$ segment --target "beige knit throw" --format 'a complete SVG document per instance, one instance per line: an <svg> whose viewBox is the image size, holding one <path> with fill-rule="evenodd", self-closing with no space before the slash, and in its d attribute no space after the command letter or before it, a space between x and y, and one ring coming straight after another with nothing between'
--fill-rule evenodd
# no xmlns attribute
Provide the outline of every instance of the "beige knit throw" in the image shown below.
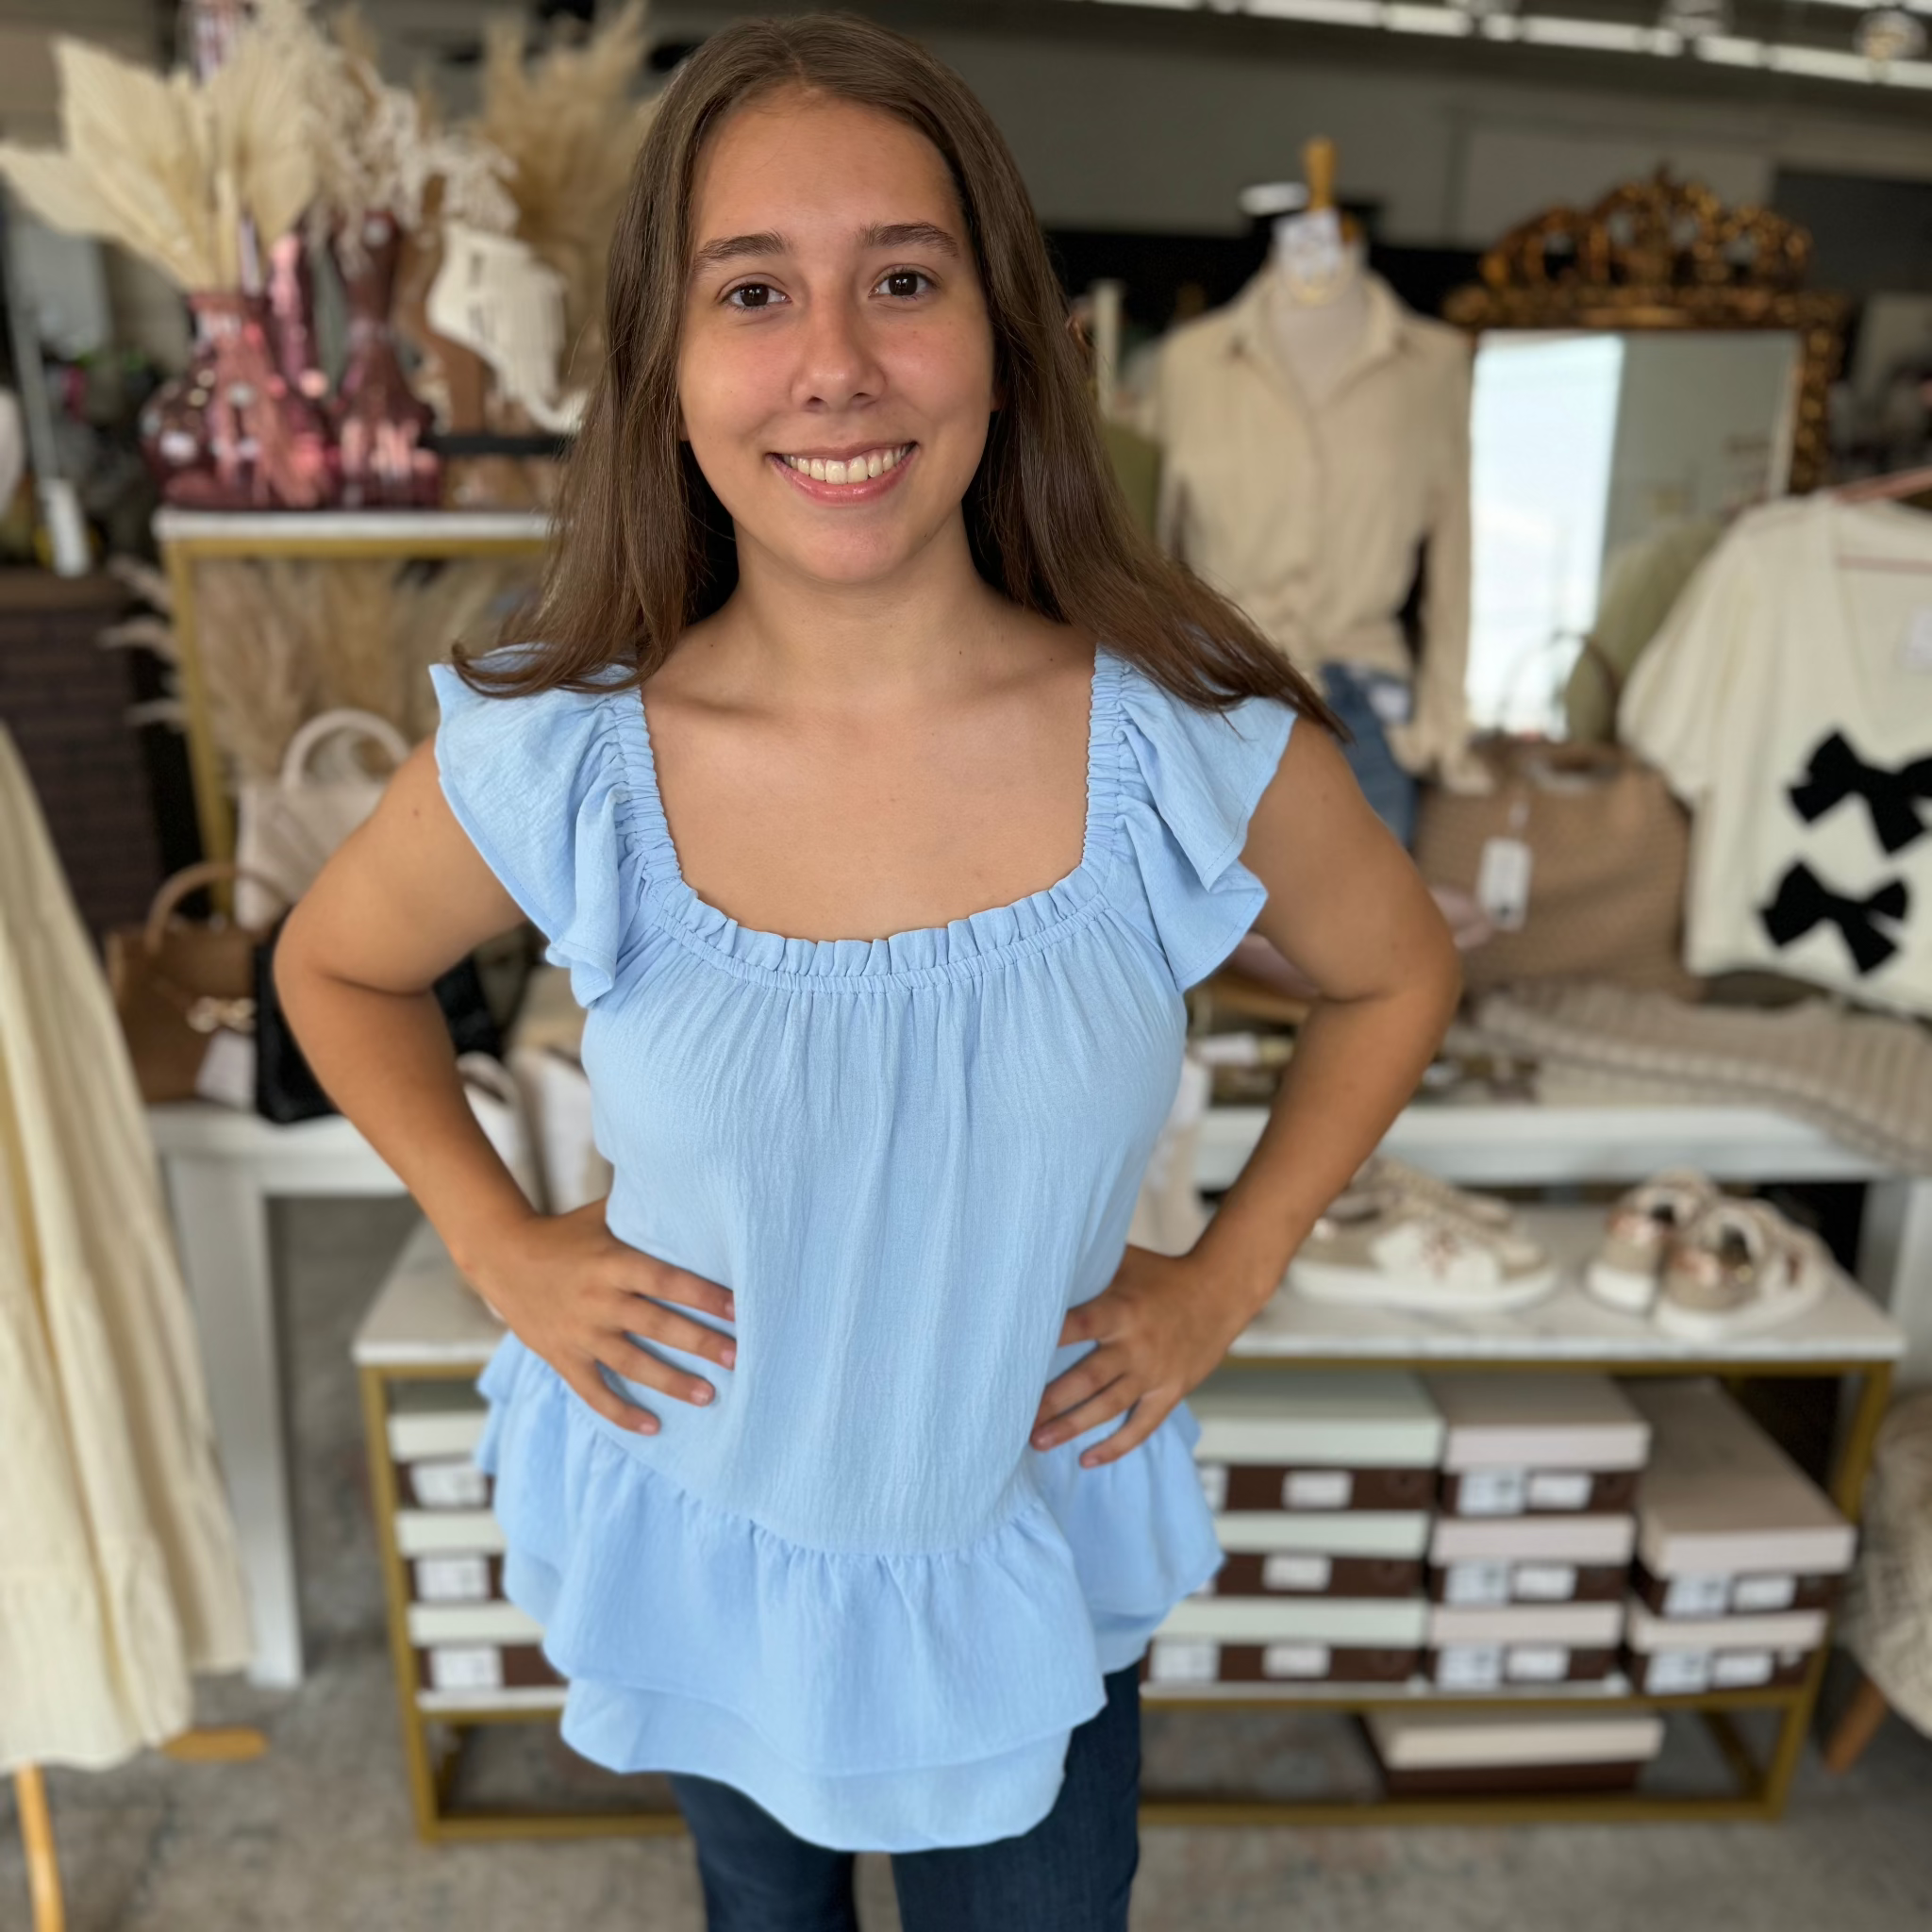
<svg viewBox="0 0 1932 1932"><path fill-rule="evenodd" d="M1846 1145L1901 1172L1932 1175L1932 1032L1915 1021L1846 1009L1828 999L1812 999L1776 1009L1690 1005L1665 994L1598 982L1527 982L1487 996L1476 1008L1476 1029L1494 1047L1541 1061L1548 1075L1587 1071L1607 1074L1633 1099L1638 1080L1658 1083L1658 1097L1768 1106L1806 1120Z"/></svg>

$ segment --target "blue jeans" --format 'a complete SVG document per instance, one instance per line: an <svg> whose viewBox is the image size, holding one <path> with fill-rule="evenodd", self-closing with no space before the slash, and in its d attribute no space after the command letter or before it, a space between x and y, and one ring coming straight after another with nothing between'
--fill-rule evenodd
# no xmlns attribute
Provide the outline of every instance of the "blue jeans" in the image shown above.
<svg viewBox="0 0 1932 1932"><path fill-rule="evenodd" d="M1127 1932L1129 1894L1139 1859L1138 1818L1141 1751L1139 1664L1106 1675L1107 1706L1071 1734L1062 1786L1050 1813L1026 1833L983 1844L893 1854L891 1866L904 1932ZM671 1774L669 1781L695 1844L709 1932L858 1932L853 1890L854 1854L805 1842L734 1786L687 1774Z"/></svg>
<svg viewBox="0 0 1932 1932"><path fill-rule="evenodd" d="M1324 694L1355 736L1341 750L1369 803L1406 848L1410 844L1414 829L1417 797L1417 781L1395 762L1387 741L1386 725L1408 718L1410 692L1404 681L1386 673L1331 660L1321 665Z"/></svg>

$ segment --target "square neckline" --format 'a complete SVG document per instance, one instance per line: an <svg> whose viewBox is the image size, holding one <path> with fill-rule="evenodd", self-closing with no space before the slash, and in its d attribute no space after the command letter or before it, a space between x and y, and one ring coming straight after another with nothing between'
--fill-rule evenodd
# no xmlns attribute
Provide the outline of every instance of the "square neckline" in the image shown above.
<svg viewBox="0 0 1932 1932"><path fill-rule="evenodd" d="M736 960L813 974L893 973L914 956L919 966L933 967L961 953L981 958L1007 951L1067 922L1098 895L1098 861L1105 847L1104 825L1114 788L1108 746L1114 732L1123 663L1104 643L1096 642L1090 681L1081 858L1073 869L1052 883L1000 905L976 909L941 924L899 929L882 936L804 939L745 924L698 894L688 881L665 812L641 684L615 691L619 737L631 775L633 810L644 845L644 896L658 899L692 944Z"/></svg>

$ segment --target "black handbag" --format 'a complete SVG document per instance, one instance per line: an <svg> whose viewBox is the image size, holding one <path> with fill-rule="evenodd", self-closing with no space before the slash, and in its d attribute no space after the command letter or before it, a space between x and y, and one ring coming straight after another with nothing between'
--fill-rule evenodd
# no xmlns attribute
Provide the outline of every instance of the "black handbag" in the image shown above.
<svg viewBox="0 0 1932 1932"><path fill-rule="evenodd" d="M265 1118L282 1125L338 1112L309 1067L278 1004L273 968L275 949L286 920L286 913L254 950L254 986L256 1001L256 1110ZM437 980L433 989L458 1055L477 1051L501 1058L502 1040L474 959L465 958Z"/></svg>

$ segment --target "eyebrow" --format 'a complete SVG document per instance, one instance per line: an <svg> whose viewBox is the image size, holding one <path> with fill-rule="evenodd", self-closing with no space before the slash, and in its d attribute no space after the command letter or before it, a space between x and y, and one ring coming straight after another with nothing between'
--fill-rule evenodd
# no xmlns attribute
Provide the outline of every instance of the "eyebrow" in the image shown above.
<svg viewBox="0 0 1932 1932"><path fill-rule="evenodd" d="M860 244L866 248L930 247L957 258L960 252L958 242L946 229L927 222L872 225L860 232ZM785 237L774 231L762 231L715 239L697 248L693 258L693 267L719 266L742 258L785 255L791 247Z"/></svg>

